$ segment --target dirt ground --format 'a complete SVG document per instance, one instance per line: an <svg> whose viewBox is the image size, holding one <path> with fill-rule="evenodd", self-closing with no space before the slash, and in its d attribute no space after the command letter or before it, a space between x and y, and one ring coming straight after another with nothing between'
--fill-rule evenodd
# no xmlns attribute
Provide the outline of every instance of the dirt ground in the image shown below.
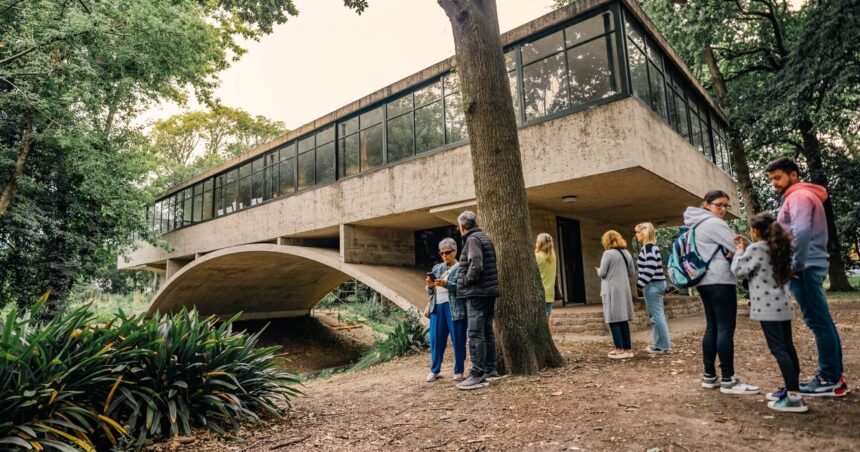
<svg viewBox="0 0 860 452"><path fill-rule="evenodd" d="M534 377L507 377L483 389L469 392L456 389L450 378L450 357L446 357L445 378L431 384L424 383L429 360L427 353L394 361L361 372L310 382L302 389L307 395L294 401L295 411L284 419L235 433L232 438L218 438L205 432L187 444L169 443L164 448L183 450L441 450L475 451L484 450L619 450L623 451L784 450L857 450L860 446L860 405L856 391L840 399L809 399L809 414L782 414L767 409L763 395L738 397L700 388L702 320L687 321L682 329L675 325L674 350L669 355L651 356L639 351L634 359L616 363L604 357L610 346L609 339L559 345L567 363L563 368L547 370ZM783 384L776 364L768 351L758 324L740 316L736 338L736 372L745 380L769 391ZM860 301L835 303L831 306L842 337L848 384L860 382L860 352L855 346L860 338ZM804 378L815 371L815 348L811 334L798 317L794 330ZM647 345L647 333L637 335L634 345L638 351Z"/></svg>

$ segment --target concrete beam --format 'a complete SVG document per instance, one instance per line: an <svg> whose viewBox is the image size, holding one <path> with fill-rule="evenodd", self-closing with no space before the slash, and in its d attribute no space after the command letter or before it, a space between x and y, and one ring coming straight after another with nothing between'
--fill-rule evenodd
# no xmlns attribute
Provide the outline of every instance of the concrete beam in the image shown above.
<svg viewBox="0 0 860 452"><path fill-rule="evenodd" d="M345 224L340 226L340 252L343 263L380 265L415 266L415 245L414 232L405 230L371 227Z"/></svg>

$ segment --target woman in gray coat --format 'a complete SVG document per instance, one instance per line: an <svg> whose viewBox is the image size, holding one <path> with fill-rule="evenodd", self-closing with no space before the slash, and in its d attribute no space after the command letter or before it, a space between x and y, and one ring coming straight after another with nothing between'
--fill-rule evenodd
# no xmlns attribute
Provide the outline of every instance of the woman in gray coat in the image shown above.
<svg viewBox="0 0 860 452"><path fill-rule="evenodd" d="M633 354L629 326L628 322L634 318L630 279L634 274L634 270L632 257L626 249L627 243L617 231L609 230L602 237L601 241L605 250L602 257L600 266L597 270L598 275L601 279L601 293L605 322L609 325L615 346L615 350L608 352L608 358L617 359L633 358Z"/></svg>

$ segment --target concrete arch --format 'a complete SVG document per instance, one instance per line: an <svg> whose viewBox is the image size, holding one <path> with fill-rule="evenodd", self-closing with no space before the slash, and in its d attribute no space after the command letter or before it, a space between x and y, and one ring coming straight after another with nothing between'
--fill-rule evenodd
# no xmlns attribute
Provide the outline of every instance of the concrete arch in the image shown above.
<svg viewBox="0 0 860 452"><path fill-rule="evenodd" d="M403 309L417 314L424 307L428 298L424 289L424 272L418 268L343 263L338 251L330 249L269 244L249 244L222 249L202 256L190 262L169 278L155 295L148 311L149 315L159 312L174 312L184 307L196 307L204 315L230 316L241 311L244 319L287 317L306 315L326 293L350 278L360 281L380 293Z"/></svg>

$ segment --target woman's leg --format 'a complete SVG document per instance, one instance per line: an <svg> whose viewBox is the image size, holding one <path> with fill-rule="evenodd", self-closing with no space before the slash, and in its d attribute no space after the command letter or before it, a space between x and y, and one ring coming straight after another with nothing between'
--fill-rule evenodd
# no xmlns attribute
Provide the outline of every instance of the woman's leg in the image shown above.
<svg viewBox="0 0 860 452"><path fill-rule="evenodd" d="M458 320L453 320L453 329L451 333L455 360L454 369L455 374L464 374L464 364L466 356L467 321L466 319L460 319Z"/></svg>
<svg viewBox="0 0 860 452"><path fill-rule="evenodd" d="M714 301L712 298L715 294L712 290L714 286L701 286L697 288L701 297L706 321L706 326L702 341L702 347L704 371L704 376L716 376L715 362L717 354L717 338L716 315L714 307Z"/></svg>
<svg viewBox="0 0 860 452"><path fill-rule="evenodd" d="M669 350L671 347L668 324L664 312L664 293L666 285L665 281L649 282L644 291L646 305L652 324L653 346L662 350Z"/></svg>
<svg viewBox="0 0 860 452"><path fill-rule="evenodd" d="M620 332L622 344L622 349L626 351L632 351L632 344L630 331L629 326L629 322L625 321L620 323Z"/></svg>
<svg viewBox="0 0 860 452"><path fill-rule="evenodd" d="M625 322L610 322L609 325L615 347L617 349L623 349L623 343L621 327L621 323L627 323Z"/></svg>
<svg viewBox="0 0 860 452"><path fill-rule="evenodd" d="M442 361L443 361L445 348L448 340L449 333L448 326L448 322L445 315L445 309L448 313L448 318L450 318L450 308L446 302L442 304L437 304L430 317L430 327L431 365L430 372L437 374L440 373Z"/></svg>
<svg viewBox="0 0 860 452"><path fill-rule="evenodd" d="M717 338L717 352L720 362L722 381L730 381L735 374L733 362L734 354L734 335L736 327L737 309L736 286L732 285L717 285L718 297L714 305L716 314L718 335Z"/></svg>

